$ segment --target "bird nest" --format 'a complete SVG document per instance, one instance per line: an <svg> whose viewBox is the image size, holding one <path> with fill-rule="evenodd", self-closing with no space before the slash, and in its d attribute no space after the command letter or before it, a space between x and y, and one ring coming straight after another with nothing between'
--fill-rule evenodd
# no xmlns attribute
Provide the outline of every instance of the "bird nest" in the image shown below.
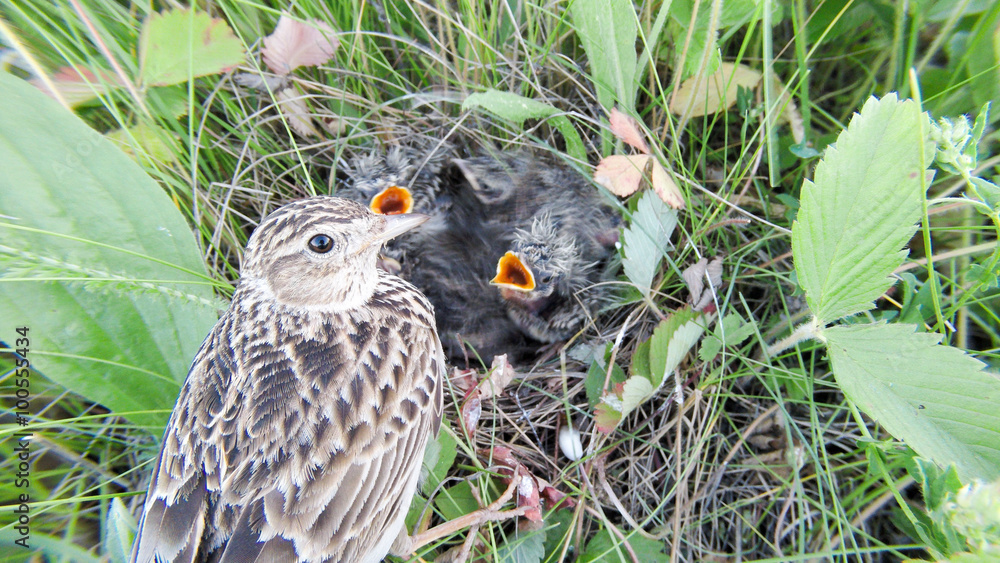
<svg viewBox="0 0 1000 563"><path fill-rule="evenodd" d="M470 407L472 391L492 376L491 357L458 361L446 393L445 422L465 445L448 476L461 480L484 474L504 480L522 471L548 492L537 503L543 514L569 510L578 530L562 553L581 552L602 528L660 542L680 560L709 560L717 553L740 553L779 558L790 543L816 550L835 550L844 537L836 533L798 539L788 536L821 521L809 504L832 494L835 485L817 473L817 455L838 468L840 478L855 479L860 471L851 443L860 437L844 410L835 406L808 409L776 401L777 390L796 374L770 375L762 363L753 366L751 346L741 349L740 378L725 359L698 360L693 352L651 396L608 430L595 422L595 409L614 384L611 370L631 375L633 354L673 309L687 302L689 289L679 281L662 283L653 301L624 300L610 303L570 341L541 345L513 370L515 375ZM570 164L584 177L601 155L599 125L604 115L595 106L581 103L580 84L559 65L536 68L534 90L592 128L583 136L590 163L566 159L564 137L546 122L528 120L522 128L480 113L459 113L456 106L438 96L415 94L407 109L351 99L365 117L335 122L327 135L303 140L285 128L282 114L267 97L234 84L228 85L253 121L236 120L233 132L204 142L227 148L234 158L232 181L214 184L197 194L213 226L214 267L232 280L247 234L261 217L287 201L316 193L334 193L350 184L351 163L394 146L446 151L458 158L519 151ZM657 280L678 279L682 266L711 251L693 248L690 233L719 228L706 223L706 208L695 205L684 211L674 245L679 251L657 275ZM758 244L745 234L720 229L699 241L746 255L763 267L780 266L788 247L777 243ZM772 290L751 278L731 279L710 291L717 302L727 290L744 297L747 315L775 308ZM303 99L317 108L345 94L321 81L299 80ZM560 445L560 435L574 435L579 446ZM630 210L618 203L627 225ZM604 382L588 392L595 379ZM475 422L468 418L478 408Z"/></svg>

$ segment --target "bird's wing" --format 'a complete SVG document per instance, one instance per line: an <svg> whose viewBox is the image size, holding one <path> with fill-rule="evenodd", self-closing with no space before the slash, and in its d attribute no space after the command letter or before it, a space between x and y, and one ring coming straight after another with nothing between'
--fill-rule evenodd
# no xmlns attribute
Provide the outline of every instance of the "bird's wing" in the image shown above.
<svg viewBox="0 0 1000 563"><path fill-rule="evenodd" d="M228 463L229 472L221 485L220 498L237 512L232 535L220 562L265 561L264 552L286 550L290 542L299 560L380 561L399 532L418 480L427 437L440 423L444 361L427 303L425 315L412 316L412 304L399 303L391 296L373 304L363 318L329 320L322 328L288 330L278 346L267 346L263 342L279 342L262 332L259 343L250 342L241 348L250 354L240 362L254 374L247 410L238 423L250 437L251 449L238 448ZM256 538L256 543L245 543L244 538Z"/></svg>
<svg viewBox="0 0 1000 563"><path fill-rule="evenodd" d="M204 461L206 446L212 451L211 441L206 441L204 434L214 434L213 418L195 407L207 394L221 397L224 387L219 387L233 362L232 351L217 345L218 334L227 327L227 319L223 317L208 336L196 356L165 431L161 450L153 474L133 548L130 561L140 563L168 561L177 563L194 561L200 550L206 523L206 515L213 481L218 482L218 471L206 470Z"/></svg>

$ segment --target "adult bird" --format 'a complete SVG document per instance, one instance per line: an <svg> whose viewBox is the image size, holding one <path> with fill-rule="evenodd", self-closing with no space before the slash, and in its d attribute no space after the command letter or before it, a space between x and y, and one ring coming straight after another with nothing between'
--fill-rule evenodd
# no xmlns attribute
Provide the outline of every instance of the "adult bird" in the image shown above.
<svg viewBox="0 0 1000 563"><path fill-rule="evenodd" d="M199 349L169 421L144 506L130 561L217 562L378 562L391 550L411 548L403 521L417 486L425 446L440 424L445 362L430 303L410 284L375 268L382 243L425 221L422 215L378 215L359 203L323 195L293 202L267 216L249 239L234 300Z"/></svg>

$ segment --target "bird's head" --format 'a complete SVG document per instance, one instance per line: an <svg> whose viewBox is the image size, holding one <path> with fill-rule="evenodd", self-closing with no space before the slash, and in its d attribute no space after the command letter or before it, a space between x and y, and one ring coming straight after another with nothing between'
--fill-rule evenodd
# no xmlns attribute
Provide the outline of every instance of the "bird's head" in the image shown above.
<svg viewBox="0 0 1000 563"><path fill-rule="evenodd" d="M352 163L351 183L343 195L355 200L366 202L371 210L378 214L393 215L414 212L414 194L408 186L416 173L416 168L401 148L392 146L384 155L377 152L355 159Z"/></svg>
<svg viewBox="0 0 1000 563"><path fill-rule="evenodd" d="M511 248L498 260L496 276L489 282L499 287L503 299L529 309L541 308L553 294L568 295L574 291L573 280L589 266L582 263L573 237L559 231L550 214L543 213L533 219L530 230L517 229Z"/></svg>
<svg viewBox="0 0 1000 563"><path fill-rule="evenodd" d="M241 272L242 282L262 284L279 302L296 307L312 307L335 310L357 307L369 299L373 293L379 276L376 264L379 251L386 241L423 223L428 217L420 214L392 215L379 215L357 202L331 196L318 196L289 203L267 216L253 233L248 243Z"/></svg>

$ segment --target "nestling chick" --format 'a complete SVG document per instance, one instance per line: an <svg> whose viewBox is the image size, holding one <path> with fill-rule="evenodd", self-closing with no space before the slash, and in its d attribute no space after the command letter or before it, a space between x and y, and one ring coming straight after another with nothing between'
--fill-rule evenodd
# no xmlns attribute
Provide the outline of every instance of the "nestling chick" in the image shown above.
<svg viewBox="0 0 1000 563"><path fill-rule="evenodd" d="M435 307L438 330L448 356L458 363L474 352L488 365L493 356L506 353L515 359L527 356L526 338L508 316L499 293L489 285L489 278L495 267L497 256L513 241L512 232L507 226L486 220L481 206L468 204L459 193L447 217L446 227L410 252L405 275L423 292Z"/></svg>
<svg viewBox="0 0 1000 563"><path fill-rule="evenodd" d="M378 215L358 203L334 197L314 197L290 203L266 217L249 239L238 285L231 304L199 349L167 425L131 556L132 562L274 562L381 561L397 539L405 546L404 518L415 491L425 446L440 424L445 363L430 304L412 285L375 268L381 244L426 220L420 215Z"/></svg>
<svg viewBox="0 0 1000 563"><path fill-rule="evenodd" d="M430 236L444 228L444 218L450 206L450 199L442 196L441 175L445 161L452 150L450 145L442 145L425 151L412 147L393 146L386 151L374 151L367 155L353 159L349 165L350 180L347 185L337 190L336 195L362 203L377 213L390 215L416 212L428 215L430 219L417 230L402 236L386 245L378 266L394 274L401 273L406 262L406 254L424 237Z"/></svg>
<svg viewBox="0 0 1000 563"><path fill-rule="evenodd" d="M441 170L450 151L450 146L445 146L429 152L423 152L411 147L392 146L386 151L374 151L367 155L353 159L350 163L350 182L337 191L337 196L354 200L369 206L374 212L384 214L422 213L431 216L431 225L423 226L422 230L433 225L447 210L447 200L441 200Z"/></svg>
<svg viewBox="0 0 1000 563"><path fill-rule="evenodd" d="M511 232L510 244L502 248L492 283L498 286L510 318L522 331L533 339L548 343L567 338L580 329L587 317L596 311L611 294L605 287L591 288L597 283L613 279L612 258L621 218L602 198L598 190L575 171L563 165L521 155L515 154L498 157L479 157L457 162L469 186L469 190L479 200L491 222L506 225Z"/></svg>
<svg viewBox="0 0 1000 563"><path fill-rule="evenodd" d="M597 277L599 262L587 262L580 243L570 230L560 227L550 212L543 211L532 219L530 229L517 229L510 249L497 262L496 275L490 282L498 287L508 314L515 324L533 339L548 343L566 339L579 329L592 311L587 310L598 304L598 298L607 292L600 289L583 290L602 280Z"/></svg>

